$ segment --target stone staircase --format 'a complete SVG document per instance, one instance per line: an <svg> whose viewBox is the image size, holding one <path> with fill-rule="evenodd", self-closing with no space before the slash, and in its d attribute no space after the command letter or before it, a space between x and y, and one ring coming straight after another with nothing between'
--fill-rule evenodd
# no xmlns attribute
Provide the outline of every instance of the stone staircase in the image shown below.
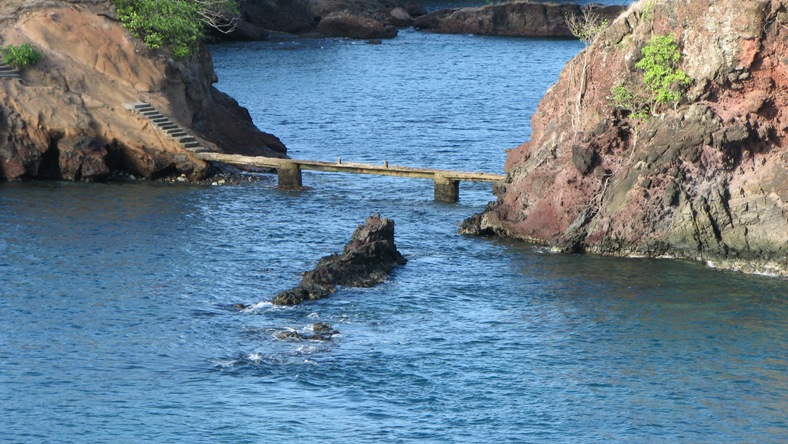
<svg viewBox="0 0 788 444"><path fill-rule="evenodd" d="M9 66L0 60L0 78L13 79L21 79L19 72L15 69Z"/></svg>
<svg viewBox="0 0 788 444"><path fill-rule="evenodd" d="M187 133L186 130L161 113L148 103L140 102L134 103L127 103L123 106L130 111L135 112L148 119L158 129L166 133L168 137L176 141L185 149L195 153L211 151L204 147L192 136Z"/></svg>

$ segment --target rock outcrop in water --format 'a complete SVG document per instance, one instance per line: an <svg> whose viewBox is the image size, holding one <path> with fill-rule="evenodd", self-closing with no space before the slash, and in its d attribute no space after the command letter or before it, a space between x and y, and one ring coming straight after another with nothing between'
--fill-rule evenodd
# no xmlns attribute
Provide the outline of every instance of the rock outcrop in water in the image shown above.
<svg viewBox="0 0 788 444"><path fill-rule="evenodd" d="M336 286L367 287L383 282L396 266L405 264L406 260L398 251L394 242L394 221L376 215L367 218L366 222L355 230L350 241L345 247L341 255L334 254L321 259L313 270L305 272L298 286L280 293L273 299L273 303L279 305L295 305L307 300L315 300L327 297L336 290Z"/></svg>
<svg viewBox="0 0 788 444"><path fill-rule="evenodd" d="M414 28L437 33L537 37L574 37L567 24L567 16L582 17L581 6L573 3L511 2L472 8L450 9L441 10L416 18L414 22ZM591 10L603 20L612 21L628 8L624 5L594 6Z"/></svg>
<svg viewBox="0 0 788 444"><path fill-rule="evenodd" d="M242 24L237 35L245 39L255 35L265 38L265 34L255 30L257 28L280 32L326 37L345 37L357 39L377 39L392 38L397 35L397 28L411 26L414 17L422 13L424 9L403 0L244 0L240 3ZM249 23L254 31L250 34L246 31Z"/></svg>
<svg viewBox="0 0 788 444"><path fill-rule="evenodd" d="M497 202L465 225L465 232L495 233L547 244L563 251L600 253L606 255L686 258L736 270L788 275L788 56L788 0L755 1L721 0L650 0L639 2L607 28L592 45L566 65L557 83L547 92L532 120L532 139L509 153L505 166L507 181L496 188ZM680 66L693 81L676 107L661 106L645 122L616 106L611 97L614 86L642 84L642 72L633 66L642 56L642 48L654 35L675 35L681 52Z"/></svg>
<svg viewBox="0 0 788 444"><path fill-rule="evenodd" d="M0 179L45 178L76 180L101 180L118 171L148 178L184 174L195 179L207 175L207 165L153 126L150 121L124 109L124 102L148 102L180 125L192 131L202 145L220 152L283 157L287 149L275 136L258 131L244 107L211 85L217 81L209 54L203 49L195 60L175 61L163 51L152 52L131 36L113 17L113 9L107 1L32 1L19 6L13 2L0 3L0 45L31 43L43 54L42 62L22 72L22 80L0 78Z"/></svg>

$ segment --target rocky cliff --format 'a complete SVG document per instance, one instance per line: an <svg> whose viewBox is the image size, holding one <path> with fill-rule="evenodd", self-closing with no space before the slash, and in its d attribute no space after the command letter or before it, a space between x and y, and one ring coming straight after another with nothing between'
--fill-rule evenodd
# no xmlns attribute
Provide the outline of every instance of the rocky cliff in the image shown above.
<svg viewBox="0 0 788 444"><path fill-rule="evenodd" d="M148 102L194 134L202 145L220 152L283 157L286 149L278 139L255 128L247 111L211 85L216 81L209 53L203 49L196 60L175 61L164 51L152 52L128 34L113 17L113 10L107 1L0 2L0 46L33 43L43 55L42 62L22 72L22 79L0 79L0 179L41 178L61 178L71 180L101 180L118 171L149 178L179 174L200 178L207 174L207 166L140 116L124 109L123 103Z"/></svg>
<svg viewBox="0 0 788 444"><path fill-rule="evenodd" d="M509 153L505 166L507 181L496 188L497 200L482 214L466 222L465 229L471 232L495 233L547 244L563 251L600 253L607 255L686 258L741 271L788 275L788 14L788 0L647 0L638 2L600 34L593 43L566 66L557 82L546 94L532 120L532 139ZM693 81L675 106L654 106L649 117L641 118L621 110L611 97L614 86L643 84L643 72L634 66L642 57L642 48L656 35L675 35L681 54L679 65Z"/></svg>
<svg viewBox="0 0 788 444"><path fill-rule="evenodd" d="M567 17L572 16L582 17L581 5L570 3L528 2L509 2L505 3L457 9L444 9L415 18L414 28L437 33L537 37L574 37L567 23ZM602 20L612 21L628 7L622 5L604 6L594 5L593 12Z"/></svg>

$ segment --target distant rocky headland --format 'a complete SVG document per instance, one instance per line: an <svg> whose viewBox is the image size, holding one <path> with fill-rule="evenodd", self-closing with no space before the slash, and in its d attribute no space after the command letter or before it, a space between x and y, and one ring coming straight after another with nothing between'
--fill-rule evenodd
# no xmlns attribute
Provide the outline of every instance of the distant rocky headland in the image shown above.
<svg viewBox="0 0 788 444"><path fill-rule="evenodd" d="M549 245L558 250L619 256L670 257L702 261L710 265L749 272L788 276L788 56L788 1L689 0L684 2L642 0L604 29L588 47L565 67L557 83L549 90L532 118L532 139L509 153L505 167L507 179L496 188L497 202L465 223L465 232L505 235Z"/></svg>
<svg viewBox="0 0 788 444"><path fill-rule="evenodd" d="M418 29L437 33L489 35L496 36L542 37L575 37L567 22L568 17L583 17L582 5L572 3L530 2L506 2L483 6L454 9L444 9L415 18L413 26ZM602 21L612 21L627 9L627 5L615 5L607 6L591 5L590 10Z"/></svg>

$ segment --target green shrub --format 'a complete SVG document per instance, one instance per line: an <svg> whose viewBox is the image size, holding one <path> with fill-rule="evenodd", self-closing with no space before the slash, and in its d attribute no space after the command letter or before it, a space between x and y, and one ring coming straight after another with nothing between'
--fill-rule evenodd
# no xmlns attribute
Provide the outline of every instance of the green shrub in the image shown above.
<svg viewBox="0 0 788 444"><path fill-rule="evenodd" d="M643 70L643 81L646 86L653 94L654 101L659 104L677 103L681 99L683 91L692 81L684 71L677 68L681 57L675 37L670 35L654 36L642 50L642 58L635 64L636 68Z"/></svg>
<svg viewBox="0 0 788 444"><path fill-rule="evenodd" d="M4 63L16 69L21 70L38 63L43 57L41 53L32 45L28 43L24 43L19 46L10 45L3 49L3 59Z"/></svg>
<svg viewBox="0 0 788 444"><path fill-rule="evenodd" d="M655 7L656 6L654 0L647 0L641 10L641 17L645 20L650 20L654 17Z"/></svg>
<svg viewBox="0 0 788 444"><path fill-rule="evenodd" d="M630 117L643 121L648 120L650 113L650 107L648 98L643 96L643 94L633 92L624 82L611 88L611 94L609 97L609 102L613 107L624 111L628 113Z"/></svg>
<svg viewBox="0 0 788 444"><path fill-rule="evenodd" d="M183 0L115 0L119 21L136 37L141 38L148 48L155 49L165 47L169 48L175 58L182 58L193 54L204 36L204 27L200 19L198 2Z"/></svg>

